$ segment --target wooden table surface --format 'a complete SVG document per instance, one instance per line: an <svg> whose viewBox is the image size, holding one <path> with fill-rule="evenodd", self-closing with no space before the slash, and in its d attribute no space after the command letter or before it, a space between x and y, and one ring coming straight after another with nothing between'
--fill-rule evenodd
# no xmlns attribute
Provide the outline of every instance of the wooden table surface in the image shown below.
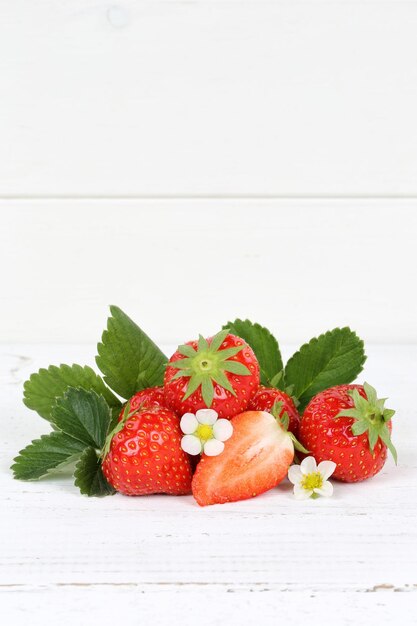
<svg viewBox="0 0 417 626"><path fill-rule="evenodd" d="M58 624L218 625L223 624L310 624L417 624L417 466L416 455L417 411L414 397L417 378L417 346L369 346L365 378L379 390L380 395L389 396L388 406L396 408L393 437L399 453L398 468L390 458L381 474L368 482L354 485L335 484L334 498L303 502L294 501L288 482L253 500L199 509L192 497L153 496L133 499L118 495L101 499L81 497L67 473L37 482L14 481L8 468L14 455L32 439L49 430L49 425L21 403L22 384L32 371L51 363L74 362L93 364L93 346L1 346L0 351L0 379L2 422L0 481L0 594L2 622L8 626Z"/></svg>

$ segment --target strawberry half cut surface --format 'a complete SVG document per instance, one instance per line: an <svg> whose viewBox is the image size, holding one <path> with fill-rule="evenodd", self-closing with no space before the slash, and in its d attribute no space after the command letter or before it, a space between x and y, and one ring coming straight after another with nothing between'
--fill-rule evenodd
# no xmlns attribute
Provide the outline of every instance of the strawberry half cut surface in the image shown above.
<svg viewBox="0 0 417 626"><path fill-rule="evenodd" d="M179 347L167 365L164 382L165 399L167 406L180 415L204 408L211 408L218 412L219 417L228 418L245 410L259 387L260 375L258 362L252 349L244 340L224 330L206 340L201 335L198 341L191 341Z"/></svg>
<svg viewBox="0 0 417 626"><path fill-rule="evenodd" d="M200 506L237 501L254 497L274 487L284 479L293 460L294 454L294 446L290 435L270 413L259 411L246 411L234 417L231 421L233 428L233 435L225 444L225 449L220 455L213 457L203 455L194 475L192 483L192 493Z"/></svg>

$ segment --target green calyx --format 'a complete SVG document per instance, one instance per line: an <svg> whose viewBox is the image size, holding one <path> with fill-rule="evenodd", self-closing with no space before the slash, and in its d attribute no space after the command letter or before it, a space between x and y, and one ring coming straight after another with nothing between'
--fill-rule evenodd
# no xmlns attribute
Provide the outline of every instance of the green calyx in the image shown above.
<svg viewBox="0 0 417 626"><path fill-rule="evenodd" d="M285 385L284 370L279 371L270 381L270 386L280 390L284 392L289 396L290 396L294 403L297 408L299 405L299 401L297 397L293 395L294 389L294 384L289 385Z"/></svg>
<svg viewBox="0 0 417 626"><path fill-rule="evenodd" d="M372 386L365 382L363 386L366 394L367 398L362 397L356 388L351 390L350 394L354 402L354 408L341 410L335 418L349 417L355 420L351 428L354 435L357 436L368 433L369 446L372 454L379 437L390 451L396 464L397 462L397 452L391 440L390 432L387 425L395 413L395 411L384 407L386 398L378 399L376 391Z"/></svg>
<svg viewBox="0 0 417 626"><path fill-rule="evenodd" d="M244 348L245 344L230 348L220 349L230 330L226 329L216 334L209 342L200 335L196 349L189 345L179 345L178 351L184 358L169 363L169 367L178 369L171 381L185 376L190 379L182 401L188 398L201 386L202 397L207 407L212 405L214 394L214 382L236 396L236 394L225 372L243 376L251 375L250 370L240 362L231 359Z"/></svg>
<svg viewBox="0 0 417 626"><path fill-rule="evenodd" d="M292 441L294 446L294 449L305 454L309 454L309 452L298 440L292 432L288 431L289 423L289 416L285 410L281 417L281 414L283 407L282 401L276 401L272 407L270 412L275 419L282 428L288 434Z"/></svg>
<svg viewBox="0 0 417 626"><path fill-rule="evenodd" d="M101 452L100 456L103 460L105 458L110 450L111 442L114 436L120 432L124 427L127 420L133 415L137 412L137 408L135 411L130 411L130 402L127 402L123 412L123 416L122 418L107 435L106 438L105 443Z"/></svg>

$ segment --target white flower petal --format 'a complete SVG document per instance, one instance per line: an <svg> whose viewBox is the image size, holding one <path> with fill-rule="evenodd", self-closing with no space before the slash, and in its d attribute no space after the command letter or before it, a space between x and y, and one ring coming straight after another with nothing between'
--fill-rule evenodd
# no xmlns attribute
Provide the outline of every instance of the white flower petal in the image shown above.
<svg viewBox="0 0 417 626"><path fill-rule="evenodd" d="M295 485L300 483L303 477L303 474L299 465L293 465L289 468L288 473L288 480Z"/></svg>
<svg viewBox="0 0 417 626"><path fill-rule="evenodd" d="M199 438L191 434L187 434L182 437L181 442L181 448L187 453L191 455L199 455L202 451L202 446L201 442Z"/></svg>
<svg viewBox="0 0 417 626"><path fill-rule="evenodd" d="M303 474L305 475L316 472L317 470L317 465L315 460L314 457L310 456L308 457L307 457L301 462L300 467Z"/></svg>
<svg viewBox="0 0 417 626"><path fill-rule="evenodd" d="M183 433L187 435L189 434L193 434L198 427L198 421L193 413L185 413L182 417L180 423L180 427Z"/></svg>
<svg viewBox="0 0 417 626"><path fill-rule="evenodd" d="M222 453L225 447L223 442L219 441L216 439L209 439L204 445L204 453L208 456L216 456Z"/></svg>
<svg viewBox="0 0 417 626"><path fill-rule="evenodd" d="M320 495L325 497L329 497L333 495L333 484L328 481L324 481L321 488L316 488L315 487L314 492Z"/></svg>
<svg viewBox="0 0 417 626"><path fill-rule="evenodd" d="M297 500L304 500L308 498L313 494L313 490L306 490L302 487L299 485L294 485L294 487L293 491L294 495Z"/></svg>
<svg viewBox="0 0 417 626"><path fill-rule="evenodd" d="M323 461L318 464L317 470L322 476L324 481L325 480L326 480L332 475L336 468L336 464L332 461Z"/></svg>
<svg viewBox="0 0 417 626"><path fill-rule="evenodd" d="M233 432L233 427L230 421L222 418L216 421L213 426L213 434L216 439L222 442L226 441L232 436Z"/></svg>
<svg viewBox="0 0 417 626"><path fill-rule="evenodd" d="M215 410L211 409L201 409L197 411L196 412L196 417L198 421L200 424L213 425L216 421L218 417L218 413Z"/></svg>

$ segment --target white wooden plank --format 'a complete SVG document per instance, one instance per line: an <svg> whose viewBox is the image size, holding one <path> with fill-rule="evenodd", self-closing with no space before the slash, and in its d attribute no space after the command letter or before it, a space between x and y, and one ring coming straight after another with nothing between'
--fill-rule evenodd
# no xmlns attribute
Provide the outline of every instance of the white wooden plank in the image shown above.
<svg viewBox="0 0 417 626"><path fill-rule="evenodd" d="M417 129L414 118L417 107L417 2L411 1L358 2L287 1L171 1L127 0L110 4L104 0L37 0L0 1L0 137L0 195L199 195L417 194Z"/></svg>
<svg viewBox="0 0 417 626"><path fill-rule="evenodd" d="M417 262L417 201L379 200L265 200L19 201L0 200L0 302L2 318L0 341L96 342L103 331L110 303L121 305L156 341L177 343L202 333L209 335L231 318L247 317L269 326L282 342L301 343L334 326L351 325L368 342L417 342L417 295L414 287Z"/></svg>
<svg viewBox="0 0 417 626"><path fill-rule="evenodd" d="M4 619L14 626L28 623L44 626L52 623L90 625L92 617L100 624L172 624L191 625L252 624L260 619L266 626L279 622L296 626L306 621L314 625L349 626L366 620L370 626L396 623L414 625L417 563L415 425L417 418L412 386L417 374L417 348L409 346L370 346L366 376L382 393L390 396L390 406L397 408L393 435L400 455L397 469L390 460L380 475L366 483L354 485L337 484L334 498L300 503L291 498L288 484L250 501L200 509L190 497L168 497L87 499L79 495L67 476L27 484L12 479L8 468L11 456L29 440L48 430L50 426L21 404L22 385L29 373L52 362L77 362L93 364L94 346L51 346L3 345L0 351L0 400L3 418L0 445L0 602ZM285 358L292 352L292 346L284 346Z"/></svg>
<svg viewBox="0 0 417 626"><path fill-rule="evenodd" d="M305 594L362 593L379 590L416 591L417 551L415 482L417 475L414 429L417 413L412 395L412 383L417 373L417 349L398 346L371 348L366 376L382 393L390 396L390 404L398 409L393 432L401 461L396 469L390 459L379 476L368 482L354 485L337 485L333 499L299 503L292 498L288 484L250 501L200 509L191 497L173 498L168 497L128 498L121 496L99 499L82 498L66 476L30 483L14 482L8 470L11 455L33 438L49 429L47 424L20 404L22 382L30 372L49 362L92 362L85 356L93 353L93 348L65 346L41 350L36 346L8 347L2 348L1 367L3 383L1 397L5 436L0 443L1 532L0 537L0 589L4 591L52 590L58 599L62 590L94 586L106 594L105 585L136 593L188 589L200 592L205 585L210 590L289 592ZM22 354L31 361L22 361Z"/></svg>
<svg viewBox="0 0 417 626"><path fill-rule="evenodd" d="M391 590L381 589L379 593L360 594L349 592L337 592L325 595L306 592L280 593L274 589L213 589L209 587L196 588L180 587L156 590L131 587L121 588L113 587L95 588L88 585L80 588L52 587L29 591L14 590L0 593L3 615L8 617L13 626L26 626L29 620L32 626L43 626L52 624L90 626L93 614L94 621L103 625L124 624L131 626L139 623L157 626L193 626L197 621L200 626L248 625L260 623L264 626L275 626L277 622L292 626L308 623L314 626L351 626L365 621L370 626L390 626L395 623L400 623L404 626L415 626L415 593L396 593Z"/></svg>

